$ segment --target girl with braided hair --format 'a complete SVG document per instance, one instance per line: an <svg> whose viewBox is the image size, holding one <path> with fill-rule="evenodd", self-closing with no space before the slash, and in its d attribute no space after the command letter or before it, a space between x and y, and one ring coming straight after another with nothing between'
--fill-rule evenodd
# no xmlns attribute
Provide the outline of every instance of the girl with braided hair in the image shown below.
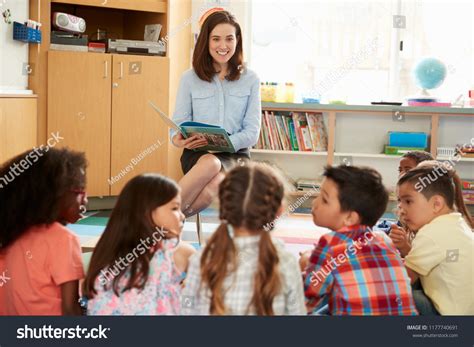
<svg viewBox="0 0 474 347"><path fill-rule="evenodd" d="M297 315L306 313L301 275L296 259L284 249L283 244L271 238L267 230L271 230L275 220L282 214L282 204L284 196L284 186L282 182L272 170L262 165L250 164L243 166L237 166L229 172L219 187L220 215L221 223L205 247L191 259L183 293L184 311L189 314L208 315Z"/></svg>
<svg viewBox="0 0 474 347"><path fill-rule="evenodd" d="M473 222L463 200L461 190L461 181L452 166L435 161L424 161L414 169L409 171L398 180L398 199L401 216L409 228L418 231L411 248L405 259L407 271L413 284L419 277L423 290L413 290L413 295L419 314L466 315L474 315L474 301L472 297L474 290L474 258L473 251L474 247Z"/></svg>

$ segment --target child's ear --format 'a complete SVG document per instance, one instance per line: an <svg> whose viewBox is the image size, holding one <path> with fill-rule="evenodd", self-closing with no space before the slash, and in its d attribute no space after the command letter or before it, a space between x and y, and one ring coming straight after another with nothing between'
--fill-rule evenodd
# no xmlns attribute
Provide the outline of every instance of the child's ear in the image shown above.
<svg viewBox="0 0 474 347"><path fill-rule="evenodd" d="M279 218L283 213L284 209L283 204L281 204L277 211L276 216L276 218Z"/></svg>
<svg viewBox="0 0 474 347"><path fill-rule="evenodd" d="M444 199L441 195L435 195L430 198L433 209L433 212L437 213L441 211L446 205L446 203Z"/></svg>
<svg viewBox="0 0 474 347"><path fill-rule="evenodd" d="M344 226L350 226L360 224L361 219L358 213L354 211L349 211L351 212L347 212L345 217L344 218Z"/></svg>

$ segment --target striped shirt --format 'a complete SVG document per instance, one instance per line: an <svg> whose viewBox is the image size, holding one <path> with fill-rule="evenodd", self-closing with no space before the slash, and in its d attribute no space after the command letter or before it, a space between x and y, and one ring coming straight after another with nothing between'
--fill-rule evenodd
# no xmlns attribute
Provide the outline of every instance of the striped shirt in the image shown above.
<svg viewBox="0 0 474 347"><path fill-rule="evenodd" d="M417 313L412 295L410 281L400 256L388 237L382 233L373 233L368 226L356 225L325 234L321 237L318 244L313 251L306 269L304 283L307 309L310 314L327 304L331 315L416 315Z"/></svg>
<svg viewBox="0 0 474 347"><path fill-rule="evenodd" d="M227 315L256 315L255 310L249 306L254 292L254 279L258 266L259 235L255 236L234 237L234 243L237 253L237 269L226 277L223 284L224 294L224 302L227 309ZM302 315L306 314L301 273L296 258L285 250L280 241L272 239L278 253L280 274L282 288L279 294L273 298L273 311L275 315ZM210 289L202 288L200 263L202 250L191 257L188 273L185 282L185 287L182 294L182 313L190 315L209 315L210 305Z"/></svg>

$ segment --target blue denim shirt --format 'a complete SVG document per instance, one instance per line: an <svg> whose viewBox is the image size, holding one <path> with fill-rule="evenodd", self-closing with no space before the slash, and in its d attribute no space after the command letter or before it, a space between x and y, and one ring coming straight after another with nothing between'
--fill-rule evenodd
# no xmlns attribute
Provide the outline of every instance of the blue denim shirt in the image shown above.
<svg viewBox="0 0 474 347"><path fill-rule="evenodd" d="M185 71L182 76L177 94L175 111L172 119L179 124L186 121L193 121L222 126L230 135L230 139L236 151L240 149L254 146L258 140L260 129L261 113L260 82L258 76L251 70L245 69L238 80L234 81L220 80L216 73L211 82L201 80L192 69ZM172 129L170 133L172 138L176 132Z"/></svg>

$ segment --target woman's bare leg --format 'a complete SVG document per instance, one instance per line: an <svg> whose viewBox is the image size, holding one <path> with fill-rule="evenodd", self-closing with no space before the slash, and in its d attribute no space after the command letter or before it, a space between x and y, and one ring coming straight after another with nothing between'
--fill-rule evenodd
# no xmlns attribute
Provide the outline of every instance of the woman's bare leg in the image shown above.
<svg viewBox="0 0 474 347"><path fill-rule="evenodd" d="M222 172L219 172L204 188L201 192L193 202L189 208L184 211L184 214L190 216L198 213L208 207L216 197L218 193L219 184L221 183L225 176Z"/></svg>
<svg viewBox="0 0 474 347"><path fill-rule="evenodd" d="M221 163L217 157L211 154L206 154L199 158L199 159L193 167L178 183L181 188L183 212L186 216L186 212L203 190L214 178L221 170Z"/></svg>

